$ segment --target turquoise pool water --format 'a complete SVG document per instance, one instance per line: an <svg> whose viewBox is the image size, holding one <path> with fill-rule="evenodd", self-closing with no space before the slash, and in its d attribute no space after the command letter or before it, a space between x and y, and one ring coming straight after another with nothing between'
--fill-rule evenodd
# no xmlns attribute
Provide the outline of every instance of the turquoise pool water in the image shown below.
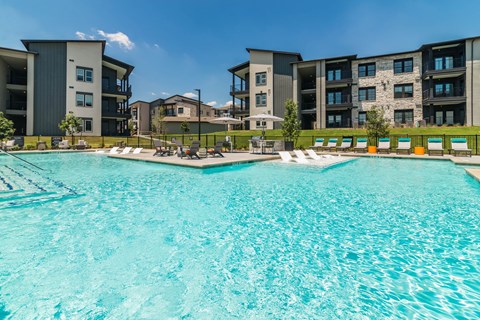
<svg viewBox="0 0 480 320"><path fill-rule="evenodd" d="M51 171L39 173L10 158L0 156L0 184L5 191L0 193L0 318L29 319L310 319L459 318L480 318L480 183L465 174L464 169L449 162L378 159L361 159L330 169L292 165L266 163L201 170L111 159L96 155L55 154L22 156Z"/></svg>

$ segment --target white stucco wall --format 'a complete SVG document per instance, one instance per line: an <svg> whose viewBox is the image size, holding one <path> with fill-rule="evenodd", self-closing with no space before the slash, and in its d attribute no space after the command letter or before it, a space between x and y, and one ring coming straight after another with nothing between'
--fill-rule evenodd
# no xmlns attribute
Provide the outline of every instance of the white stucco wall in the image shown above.
<svg viewBox="0 0 480 320"><path fill-rule="evenodd" d="M268 114L273 114L273 52L267 52L251 50L250 53L250 72L249 76L250 86L250 116L263 113ZM267 85L256 86L256 74L261 72L267 72ZM256 107L256 95L261 93L267 93L266 107ZM256 129L256 121L250 121L250 129ZM273 123L268 121L266 129L273 129Z"/></svg>
<svg viewBox="0 0 480 320"><path fill-rule="evenodd" d="M86 118L91 118L93 121L92 128L92 132L87 133L83 133L83 135L101 136L101 111L102 107L101 103L102 93L102 44L94 42L67 42L67 61L66 106L66 113L72 111L77 117ZM76 107L76 92L93 93L93 107ZM93 83L78 81L76 79L76 66L89 68L93 69Z"/></svg>

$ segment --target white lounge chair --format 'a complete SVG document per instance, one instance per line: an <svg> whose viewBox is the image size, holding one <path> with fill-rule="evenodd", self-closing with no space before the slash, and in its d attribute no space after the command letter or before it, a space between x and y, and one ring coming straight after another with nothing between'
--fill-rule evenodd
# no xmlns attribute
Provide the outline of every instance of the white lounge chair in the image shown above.
<svg viewBox="0 0 480 320"><path fill-rule="evenodd" d="M136 154L140 154L143 149L144 148L135 148L133 152L131 153Z"/></svg>
<svg viewBox="0 0 480 320"><path fill-rule="evenodd" d="M355 153L360 151L363 152L367 152L368 147L367 146L367 138L357 138L356 144L357 145L353 148Z"/></svg>
<svg viewBox="0 0 480 320"><path fill-rule="evenodd" d="M431 156L431 153L434 152L439 152L443 157L444 152L443 143L443 139L441 138L428 138L427 148L428 150L428 155Z"/></svg>
<svg viewBox="0 0 480 320"><path fill-rule="evenodd" d="M321 147L322 150L330 151L334 150L337 146L337 143L338 139L336 138L330 138L326 146Z"/></svg>
<svg viewBox="0 0 480 320"><path fill-rule="evenodd" d="M300 158L293 158L290 154L289 152L284 151L280 151L279 154L281 157L283 162L287 163L293 161L298 162L296 163L308 164L309 162L308 160Z"/></svg>
<svg viewBox="0 0 480 320"><path fill-rule="evenodd" d="M119 154L129 154L129 153L132 149L132 147L125 147L121 153Z"/></svg>
<svg viewBox="0 0 480 320"><path fill-rule="evenodd" d="M68 149L70 148L69 144L69 140L63 140L58 144L58 148L61 149Z"/></svg>
<svg viewBox="0 0 480 320"><path fill-rule="evenodd" d="M316 138L315 141L314 145L309 148L316 149L323 147L324 142L324 138Z"/></svg>
<svg viewBox="0 0 480 320"><path fill-rule="evenodd" d="M455 157L459 153L465 153L465 154L470 156L470 158L472 154L472 150L468 148L467 139L465 138L452 138L451 141L451 151L453 151Z"/></svg>
<svg viewBox="0 0 480 320"><path fill-rule="evenodd" d="M306 156L303 151L299 150L293 150L294 153L298 159L304 159L308 161L306 157Z"/></svg>
<svg viewBox="0 0 480 320"><path fill-rule="evenodd" d="M379 138L379 141L377 149L377 153L381 153L383 152L390 153L390 139L388 138Z"/></svg>
<svg viewBox="0 0 480 320"><path fill-rule="evenodd" d="M321 160L322 158L322 156L317 155L315 151L311 149L307 149L306 151L310 158L312 158L314 160Z"/></svg>
<svg viewBox="0 0 480 320"><path fill-rule="evenodd" d="M351 148L352 142L352 138L343 138L342 141L341 145L336 147L336 150L339 151L345 151Z"/></svg>
<svg viewBox="0 0 480 320"><path fill-rule="evenodd" d="M411 152L411 139L409 138L399 138L398 141L398 146L396 150L396 154L399 154L400 151L406 151L409 155Z"/></svg>

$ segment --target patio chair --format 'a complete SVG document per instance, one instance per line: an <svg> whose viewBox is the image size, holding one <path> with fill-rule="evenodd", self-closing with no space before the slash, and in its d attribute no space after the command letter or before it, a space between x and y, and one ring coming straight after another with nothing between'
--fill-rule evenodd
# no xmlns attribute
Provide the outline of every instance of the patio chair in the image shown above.
<svg viewBox="0 0 480 320"><path fill-rule="evenodd" d="M326 146L322 146L321 148L322 150L331 151L337 147L338 138L330 138Z"/></svg>
<svg viewBox="0 0 480 320"><path fill-rule="evenodd" d="M320 160L324 157L317 155L315 151L311 149L307 149L306 151L309 157L313 159L314 160Z"/></svg>
<svg viewBox="0 0 480 320"><path fill-rule="evenodd" d="M189 149L183 150L181 152L180 156L183 160L183 157L187 157L191 159L195 158L200 159L201 159L199 155L198 154L200 147L200 141L193 141Z"/></svg>
<svg viewBox="0 0 480 320"><path fill-rule="evenodd" d="M298 163L304 164L308 164L309 162L308 160L299 158L293 158L288 151L280 151L279 154L282 160L282 162L287 163L294 161Z"/></svg>
<svg viewBox="0 0 480 320"><path fill-rule="evenodd" d="M294 153L298 159L303 159L307 161L308 162L307 158L306 157L306 156L302 150L293 150Z"/></svg>
<svg viewBox="0 0 480 320"><path fill-rule="evenodd" d="M355 153L358 152L367 152L368 147L367 146L367 138L357 138L355 147L353 149Z"/></svg>
<svg viewBox="0 0 480 320"><path fill-rule="evenodd" d="M117 154L119 153L118 149L120 148L118 147L113 147L109 150L109 154Z"/></svg>
<svg viewBox="0 0 480 320"><path fill-rule="evenodd" d="M317 150L322 147L323 147L324 143L324 138L316 138L315 141L314 145L309 147L309 148L313 149L317 149Z"/></svg>
<svg viewBox="0 0 480 320"><path fill-rule="evenodd" d="M132 149L132 147L125 147L120 154L122 155L129 154Z"/></svg>
<svg viewBox="0 0 480 320"><path fill-rule="evenodd" d="M252 139L251 142L252 149L252 153L256 154L255 150L260 150L261 153L262 149L262 142L260 142L260 141L256 139Z"/></svg>
<svg viewBox="0 0 480 320"><path fill-rule="evenodd" d="M140 154L143 149L144 148L135 148L133 152L131 153L134 154Z"/></svg>
<svg viewBox="0 0 480 320"><path fill-rule="evenodd" d="M441 154L439 155L443 156L444 155L443 140L442 138L428 138L427 143L427 145L428 155L431 156L431 154L436 152Z"/></svg>
<svg viewBox="0 0 480 320"><path fill-rule="evenodd" d="M70 148L69 141L70 140L63 140L58 144L58 148L61 149L68 149Z"/></svg>
<svg viewBox="0 0 480 320"><path fill-rule="evenodd" d="M451 151L453 151L455 157L458 154L465 153L466 155L471 157L472 155L472 150L468 148L467 139L465 138L451 138Z"/></svg>
<svg viewBox="0 0 480 320"><path fill-rule="evenodd" d="M78 150L82 150L87 148L88 147L88 143L84 140L78 140L78 142L74 147L74 149Z"/></svg>
<svg viewBox="0 0 480 320"><path fill-rule="evenodd" d="M217 141L216 145L212 148L207 149L207 155L211 155L214 157L217 155L221 156L219 157L224 157L223 153L222 155L222 150L224 143L224 141Z"/></svg>
<svg viewBox="0 0 480 320"><path fill-rule="evenodd" d="M342 141L341 145L337 147L336 148L337 151L345 151L351 148L352 143L352 139L350 138L344 138Z"/></svg>
<svg viewBox="0 0 480 320"><path fill-rule="evenodd" d="M163 156L167 155L167 157L170 153L170 151L162 146L162 142L159 140L155 140L154 142L155 150L155 154L154 152L153 156Z"/></svg>
<svg viewBox="0 0 480 320"><path fill-rule="evenodd" d="M264 142L263 151L264 153L268 153L266 151L268 148L271 152L269 153L273 154L275 152L274 148L275 150L275 141L269 140L268 140Z"/></svg>
<svg viewBox="0 0 480 320"><path fill-rule="evenodd" d="M396 154L398 154L401 152L406 151L409 155L411 152L411 139L409 138L399 138L398 141L398 145L396 149Z"/></svg>
<svg viewBox="0 0 480 320"><path fill-rule="evenodd" d="M380 138L379 141L377 149L377 153L381 153L383 152L390 153L390 138Z"/></svg>

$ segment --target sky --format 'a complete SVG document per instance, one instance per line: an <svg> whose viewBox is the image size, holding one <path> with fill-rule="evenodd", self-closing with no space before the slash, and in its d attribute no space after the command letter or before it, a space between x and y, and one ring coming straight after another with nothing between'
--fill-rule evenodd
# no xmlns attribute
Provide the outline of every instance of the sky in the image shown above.
<svg viewBox="0 0 480 320"><path fill-rule="evenodd" d="M215 107L220 107L232 100L229 94L231 75L226 69L248 60L248 54L245 48L253 48L300 52L305 60L354 54L365 56L413 50L423 44L480 35L480 1L474 0L377 0L293 1L275 0L237 1L215 0L115 0L86 0L78 1L60 0L0 0L0 47L24 49L20 39L103 39L108 41L105 54L135 66L130 78L133 94L131 101L140 100L149 101L177 94L197 98L195 88L201 89L201 100Z"/></svg>

